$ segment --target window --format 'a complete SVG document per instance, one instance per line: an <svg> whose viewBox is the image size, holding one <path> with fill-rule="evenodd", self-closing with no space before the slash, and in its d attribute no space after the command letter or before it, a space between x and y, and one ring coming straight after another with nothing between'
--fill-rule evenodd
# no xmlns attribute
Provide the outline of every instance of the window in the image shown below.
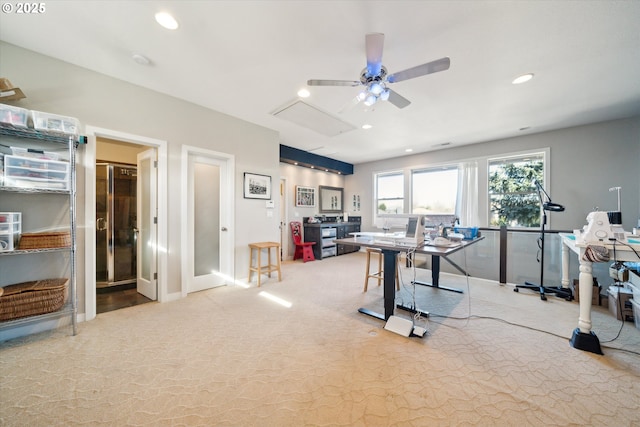
<svg viewBox="0 0 640 427"><path fill-rule="evenodd" d="M537 190L534 181L536 180L543 185L545 152L530 154L498 159L489 159L489 168L488 172L489 180L488 192L490 210L489 214L490 226L498 226L505 225L509 227L540 227L540 203Z"/></svg>
<svg viewBox="0 0 640 427"><path fill-rule="evenodd" d="M415 214L455 214L456 210L456 203L458 187L458 166L443 167L418 170L412 172L412 205L411 212Z"/></svg>
<svg viewBox="0 0 640 427"><path fill-rule="evenodd" d="M402 172L395 172L391 173L376 174L376 215L383 214L393 214L404 213L404 176Z"/></svg>

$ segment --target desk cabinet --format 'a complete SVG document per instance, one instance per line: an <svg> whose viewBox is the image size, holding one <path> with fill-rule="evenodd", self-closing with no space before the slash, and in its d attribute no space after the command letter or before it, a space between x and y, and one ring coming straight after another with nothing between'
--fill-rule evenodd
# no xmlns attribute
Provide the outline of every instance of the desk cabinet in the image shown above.
<svg viewBox="0 0 640 427"><path fill-rule="evenodd" d="M349 233L360 232L361 228L359 223L349 223L338 228L337 233L337 238L340 239L352 237ZM340 255L346 254L359 251L360 247L348 245L338 244L337 247L337 254Z"/></svg>
<svg viewBox="0 0 640 427"><path fill-rule="evenodd" d="M336 245L333 241L337 238L342 238L349 237L349 233L360 231L360 223L322 223L318 224L304 224L304 241L317 243L313 245L314 257L318 260L332 256L336 256L358 251L359 247L343 245Z"/></svg>

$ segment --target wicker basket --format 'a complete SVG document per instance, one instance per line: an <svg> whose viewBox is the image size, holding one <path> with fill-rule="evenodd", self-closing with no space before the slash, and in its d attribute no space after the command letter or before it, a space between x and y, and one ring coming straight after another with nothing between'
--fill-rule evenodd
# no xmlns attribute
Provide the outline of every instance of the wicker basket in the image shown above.
<svg viewBox="0 0 640 427"><path fill-rule="evenodd" d="M0 288L0 321L6 321L36 315L45 314L59 310L65 304L67 289L68 279L64 278L60 279L49 279L19 283Z"/></svg>
<svg viewBox="0 0 640 427"><path fill-rule="evenodd" d="M25 233L21 234L18 249L22 250L31 249L44 249L57 248L70 247L71 243L70 232L66 231L64 232L52 232L30 233Z"/></svg>

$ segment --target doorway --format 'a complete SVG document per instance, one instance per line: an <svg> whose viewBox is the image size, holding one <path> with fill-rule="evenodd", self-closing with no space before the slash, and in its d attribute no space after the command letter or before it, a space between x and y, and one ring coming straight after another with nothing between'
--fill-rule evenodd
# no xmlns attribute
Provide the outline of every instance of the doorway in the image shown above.
<svg viewBox="0 0 640 427"><path fill-rule="evenodd" d="M86 125L86 133L88 140L82 160L85 168L85 252L84 275L85 279L84 296L84 320L90 320L96 317L98 300L108 299L111 308L100 308L106 311L156 300L161 301L168 299L166 284L166 251L158 250L167 246L167 200L166 196L167 180L167 145L165 141L98 128ZM104 298L98 294L98 258L96 229L104 227L96 210L97 202L98 163L119 163L135 169L136 179L136 203L134 207L131 201L126 204L129 214L135 210L136 223L133 236L135 243L135 282L126 279L125 284L114 276L113 284L124 287ZM153 198L150 190L153 183ZM133 253L133 246L127 250ZM83 314L78 316L82 321ZM141 252L141 248L149 249ZM139 189L144 183L144 189ZM125 241L131 242L131 237ZM147 224L154 224L151 228Z"/></svg>
<svg viewBox="0 0 640 427"><path fill-rule="evenodd" d="M150 166L156 157L155 148L150 149L146 146L103 138L96 138L96 228L96 310L97 314L154 301L157 295L155 280L149 276L149 271L155 271L155 257L148 252L155 246L155 230L151 230L150 210L155 215L155 204L156 180L155 173ZM141 244L139 242L151 242L151 245Z"/></svg>

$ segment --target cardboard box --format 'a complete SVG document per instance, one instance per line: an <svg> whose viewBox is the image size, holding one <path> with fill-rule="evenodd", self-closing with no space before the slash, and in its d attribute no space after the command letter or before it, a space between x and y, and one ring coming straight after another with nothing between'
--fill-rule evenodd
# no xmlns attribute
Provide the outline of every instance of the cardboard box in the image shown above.
<svg viewBox="0 0 640 427"><path fill-rule="evenodd" d="M601 287L596 280L594 280L592 290L592 300L591 304L596 306L600 305L600 295ZM580 302L579 291L579 280L574 278L572 291L573 293L574 299L576 302Z"/></svg>
<svg viewBox="0 0 640 427"><path fill-rule="evenodd" d="M619 320L622 320L622 314L625 321L632 321L634 316L633 309L627 301L631 300L633 295L631 290L623 287L614 286L612 285L607 290L609 312Z"/></svg>

